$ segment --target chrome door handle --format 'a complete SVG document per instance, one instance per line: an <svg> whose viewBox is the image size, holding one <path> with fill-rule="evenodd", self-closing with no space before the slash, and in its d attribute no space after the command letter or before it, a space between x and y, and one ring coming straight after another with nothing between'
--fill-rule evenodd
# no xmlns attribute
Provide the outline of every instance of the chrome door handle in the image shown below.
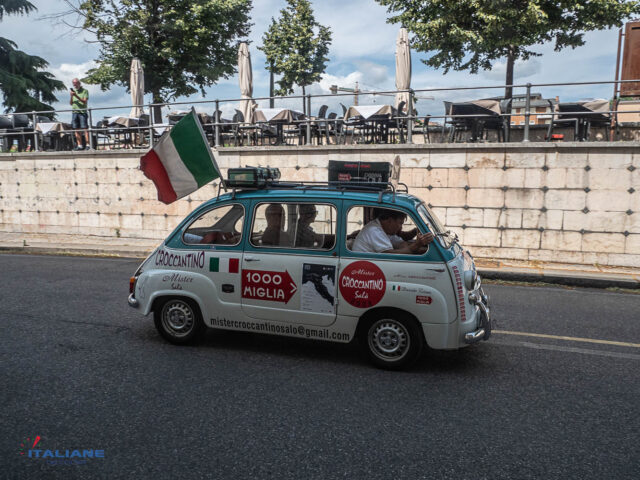
<svg viewBox="0 0 640 480"><path fill-rule="evenodd" d="M245 256L244 259L245 261L250 262L254 261L258 261L261 259L250 256Z"/></svg>
<svg viewBox="0 0 640 480"><path fill-rule="evenodd" d="M427 268L424 270L431 271L441 273L442 273L446 270L443 268Z"/></svg>

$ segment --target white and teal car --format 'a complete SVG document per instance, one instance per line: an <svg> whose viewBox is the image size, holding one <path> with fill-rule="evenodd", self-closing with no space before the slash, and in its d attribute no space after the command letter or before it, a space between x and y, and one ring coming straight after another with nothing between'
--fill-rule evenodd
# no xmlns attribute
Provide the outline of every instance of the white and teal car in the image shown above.
<svg viewBox="0 0 640 480"><path fill-rule="evenodd" d="M205 328L227 329L346 343L357 339L371 361L377 366L393 369L404 367L417 359L426 345L433 349L457 349L489 338L491 330L490 309L471 255L460 246L455 236L445 231L435 216L421 200L388 184L303 184L272 181L265 185L251 184L218 196L195 209L138 268L130 282L129 305L146 315L153 312L156 328L165 339L174 344L188 344L201 337ZM415 254L359 251L354 246L359 231L383 211L406 214L403 230L406 234L431 232L435 237L426 251L422 248Z"/></svg>

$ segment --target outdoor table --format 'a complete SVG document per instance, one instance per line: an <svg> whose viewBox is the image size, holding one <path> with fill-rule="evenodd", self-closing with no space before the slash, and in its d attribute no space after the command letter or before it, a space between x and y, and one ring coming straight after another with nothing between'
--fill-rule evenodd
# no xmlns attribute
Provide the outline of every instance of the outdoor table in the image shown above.
<svg viewBox="0 0 640 480"><path fill-rule="evenodd" d="M576 122L575 132L579 141L587 141L589 136L591 124L596 123L605 124L609 125L611 118L609 112L609 101L605 99L590 99L588 100L582 100L575 102L569 102L557 104L554 112L557 117L557 122ZM553 127L553 120L550 126Z"/></svg>
<svg viewBox="0 0 640 480"><path fill-rule="evenodd" d="M138 126L140 119L135 117L116 116L112 116L107 119L108 124L111 125L125 127L133 127Z"/></svg>
<svg viewBox="0 0 640 480"><path fill-rule="evenodd" d="M283 126L299 122L306 119L304 113L295 110L283 108L266 108L262 109L259 109L254 112L254 122L259 123L268 123L276 126L276 145L285 144L283 132Z"/></svg>
<svg viewBox="0 0 640 480"><path fill-rule="evenodd" d="M391 124L391 117L397 114L396 109L391 105L380 104L382 105L358 105L350 106L345 113L344 120L346 125L351 125L355 127L361 127L364 131L365 143L388 143L389 128Z"/></svg>
<svg viewBox="0 0 640 480"><path fill-rule="evenodd" d="M60 122L40 122L36 124L34 131L42 133L43 137L43 141L46 136L50 141L51 149L57 151L61 150L63 145L63 135L67 135L71 132L62 133L67 130L71 130L71 125Z"/></svg>
<svg viewBox="0 0 640 480"><path fill-rule="evenodd" d="M453 117L451 122L452 130L449 137L451 141L455 136L455 132L459 127L468 128L471 132L471 141L474 142L481 136L484 128L487 123L499 123L502 127L503 121L501 115L500 102L497 100L488 100L477 100L466 102L445 102L446 114ZM466 116L456 118L457 114Z"/></svg>

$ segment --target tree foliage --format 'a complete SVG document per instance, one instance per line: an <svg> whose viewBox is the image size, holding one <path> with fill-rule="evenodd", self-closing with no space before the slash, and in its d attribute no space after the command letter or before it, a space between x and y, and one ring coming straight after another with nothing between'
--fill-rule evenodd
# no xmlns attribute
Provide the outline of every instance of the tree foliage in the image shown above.
<svg viewBox="0 0 640 480"><path fill-rule="evenodd" d="M391 15L388 21L392 23L400 23L413 34L412 47L420 52L436 52L423 62L432 67L458 70L468 70L475 74L481 69L489 70L496 59L507 58L507 85L513 82L513 65L516 59L526 59L540 54L530 48L535 45L554 41L556 52L568 46L574 48L584 44L584 32L622 25L623 20L640 11L639 0L484 0L375 0L386 8Z"/></svg>
<svg viewBox="0 0 640 480"><path fill-rule="evenodd" d="M64 84L56 79L51 73L44 71L48 64L43 58L30 55L18 49L16 43L6 38L0 37L0 91L3 97L3 102L6 112L14 111L19 112L53 110L50 104L58 101L54 92L65 89ZM0 0L0 21L6 15L27 14L36 10L35 6L26 0Z"/></svg>
<svg viewBox="0 0 640 480"><path fill-rule="evenodd" d="M302 86L304 94L305 87L320 80L321 74L325 71L328 60L327 56L331 42L331 32L329 28L321 25L316 21L309 0L287 0L288 5L280 11L280 17L277 21L272 18L271 25L263 37L263 46L257 47L265 53L267 68L274 73L282 76L278 81L279 87L275 93L279 95L286 95L292 93L294 85Z"/></svg>
<svg viewBox="0 0 640 480"><path fill-rule="evenodd" d="M114 84L129 87L130 68L132 57L139 58L145 71L145 93L152 93L154 102L164 102L179 96L197 93L197 87L204 94L204 87L210 86L221 78L228 78L236 72L237 41L250 33L249 13L252 5L251 0L84 0L78 4L70 4L82 18L82 28L95 34L100 46L98 66L88 72L85 82L100 85L104 91Z"/></svg>

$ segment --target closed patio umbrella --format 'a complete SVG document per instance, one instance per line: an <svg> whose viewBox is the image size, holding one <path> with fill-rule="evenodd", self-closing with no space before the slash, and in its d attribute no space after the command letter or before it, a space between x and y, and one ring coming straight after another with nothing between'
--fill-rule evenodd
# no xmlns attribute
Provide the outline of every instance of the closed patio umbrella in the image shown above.
<svg viewBox="0 0 640 480"><path fill-rule="evenodd" d="M253 113L257 105L252 99L253 89L252 69L250 55L248 47L246 43L242 42L239 47L238 56L238 63L239 81L241 97L247 100L242 100L240 106L240 110L243 114L245 122L251 123L253 120Z"/></svg>
<svg viewBox="0 0 640 480"><path fill-rule="evenodd" d="M399 31L396 44L396 54L395 58L396 62L396 90L406 90L410 88L411 78L411 60L407 28L401 28ZM408 112L409 98L409 92L400 92L396 94L396 101L395 105L397 109L403 100L405 103L405 108Z"/></svg>
<svg viewBox="0 0 640 480"><path fill-rule="evenodd" d="M142 105L144 101L144 74L142 66L138 58L133 57L130 69L130 88L132 104L133 106L129 115L131 117L136 118L140 118L143 113Z"/></svg>

